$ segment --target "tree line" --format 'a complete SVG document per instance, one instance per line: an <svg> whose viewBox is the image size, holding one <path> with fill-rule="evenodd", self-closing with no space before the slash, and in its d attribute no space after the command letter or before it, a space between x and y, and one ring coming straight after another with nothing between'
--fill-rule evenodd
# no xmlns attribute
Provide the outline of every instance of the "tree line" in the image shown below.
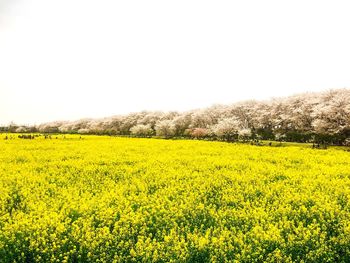
<svg viewBox="0 0 350 263"><path fill-rule="evenodd" d="M148 137L157 136L167 138L177 137L228 141L245 140L269 140L301 142L310 142L341 145L350 144L350 89L338 89L315 93L307 93L281 98L276 98L264 101L257 101L253 100L240 102L229 105L214 105L207 108L181 112L145 111L99 119L83 119L75 121L60 121L45 123L35 126L21 126L13 124L4 127L0 127L0 131L5 132L30 133L36 132L45 133L70 133Z"/></svg>

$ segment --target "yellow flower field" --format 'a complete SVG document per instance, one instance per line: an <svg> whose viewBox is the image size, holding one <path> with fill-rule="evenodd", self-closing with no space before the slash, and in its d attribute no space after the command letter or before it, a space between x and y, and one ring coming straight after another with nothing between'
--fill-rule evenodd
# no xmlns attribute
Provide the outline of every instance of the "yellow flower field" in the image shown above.
<svg viewBox="0 0 350 263"><path fill-rule="evenodd" d="M350 262L350 152L336 149L320 150L294 146L286 147L259 147L251 145L196 141L119 138L103 136L87 136L59 135L47 140L42 136L29 140L15 138L4 140L5 135L0 135L0 262Z"/></svg>

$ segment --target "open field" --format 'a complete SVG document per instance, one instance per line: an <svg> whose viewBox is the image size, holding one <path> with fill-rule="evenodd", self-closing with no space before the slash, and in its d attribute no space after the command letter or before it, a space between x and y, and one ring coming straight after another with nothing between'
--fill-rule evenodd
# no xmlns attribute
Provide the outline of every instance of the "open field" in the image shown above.
<svg viewBox="0 0 350 263"><path fill-rule="evenodd" d="M277 147L264 147L216 142L120 138L99 136L69 136L50 139L37 138L33 140L14 139L4 140L0 137L0 262L113 262L153 262L205 262L209 261L266 262L350 262L350 153L339 149L317 150L299 146Z"/></svg>

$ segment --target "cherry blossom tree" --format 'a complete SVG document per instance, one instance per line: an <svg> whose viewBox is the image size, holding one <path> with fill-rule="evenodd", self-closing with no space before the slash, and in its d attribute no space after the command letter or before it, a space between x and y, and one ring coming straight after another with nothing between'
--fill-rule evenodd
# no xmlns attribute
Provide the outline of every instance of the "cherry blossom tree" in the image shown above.
<svg viewBox="0 0 350 263"><path fill-rule="evenodd" d="M153 129L152 129L150 124L145 124L147 125L142 124L138 124L134 126L130 129L131 134L136 136L140 136L144 137L149 136L153 134Z"/></svg>
<svg viewBox="0 0 350 263"><path fill-rule="evenodd" d="M167 138L174 136L175 134L176 129L174 123L170 120L161 120L163 121L159 121L155 126L156 135L159 136Z"/></svg>
<svg viewBox="0 0 350 263"><path fill-rule="evenodd" d="M195 137L197 138L214 135L224 140L231 140L239 138L258 137L262 139L274 139L281 138L288 141L308 141L311 136L322 136L332 143L340 144L345 142L350 136L350 89L339 89L325 92L301 94L283 98L276 98L265 101L248 101L240 102L230 105L216 105L206 108L179 113L175 112L162 112L158 111L152 112L145 111L97 119L83 119L75 121L65 121L45 123L30 128L30 130L46 133L75 133L85 129L94 134L127 135L131 134L141 136L155 131L158 136L168 137L179 136ZM11 125L6 130L15 132L17 128L23 126Z"/></svg>
<svg viewBox="0 0 350 263"><path fill-rule="evenodd" d="M238 134L238 130L241 128L241 124L237 118L235 117L231 118L227 118L220 121L219 122L217 125L213 126L213 130L214 134L218 136L220 138L227 141L231 141L236 139Z"/></svg>

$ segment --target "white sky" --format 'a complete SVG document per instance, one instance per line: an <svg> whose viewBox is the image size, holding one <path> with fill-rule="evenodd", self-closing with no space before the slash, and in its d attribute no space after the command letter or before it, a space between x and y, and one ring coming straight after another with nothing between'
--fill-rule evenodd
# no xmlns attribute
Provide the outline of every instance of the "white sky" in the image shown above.
<svg viewBox="0 0 350 263"><path fill-rule="evenodd" d="M263 99L275 96L283 96L301 92L350 87L350 1L323 0L263 1L202 1L181 0L171 1L161 0L157 1L55 0L0 0L0 123L5 124L11 121L27 124L56 120L78 119L84 117L101 117L143 110L184 110L209 106L215 103L228 103L248 99Z"/></svg>

